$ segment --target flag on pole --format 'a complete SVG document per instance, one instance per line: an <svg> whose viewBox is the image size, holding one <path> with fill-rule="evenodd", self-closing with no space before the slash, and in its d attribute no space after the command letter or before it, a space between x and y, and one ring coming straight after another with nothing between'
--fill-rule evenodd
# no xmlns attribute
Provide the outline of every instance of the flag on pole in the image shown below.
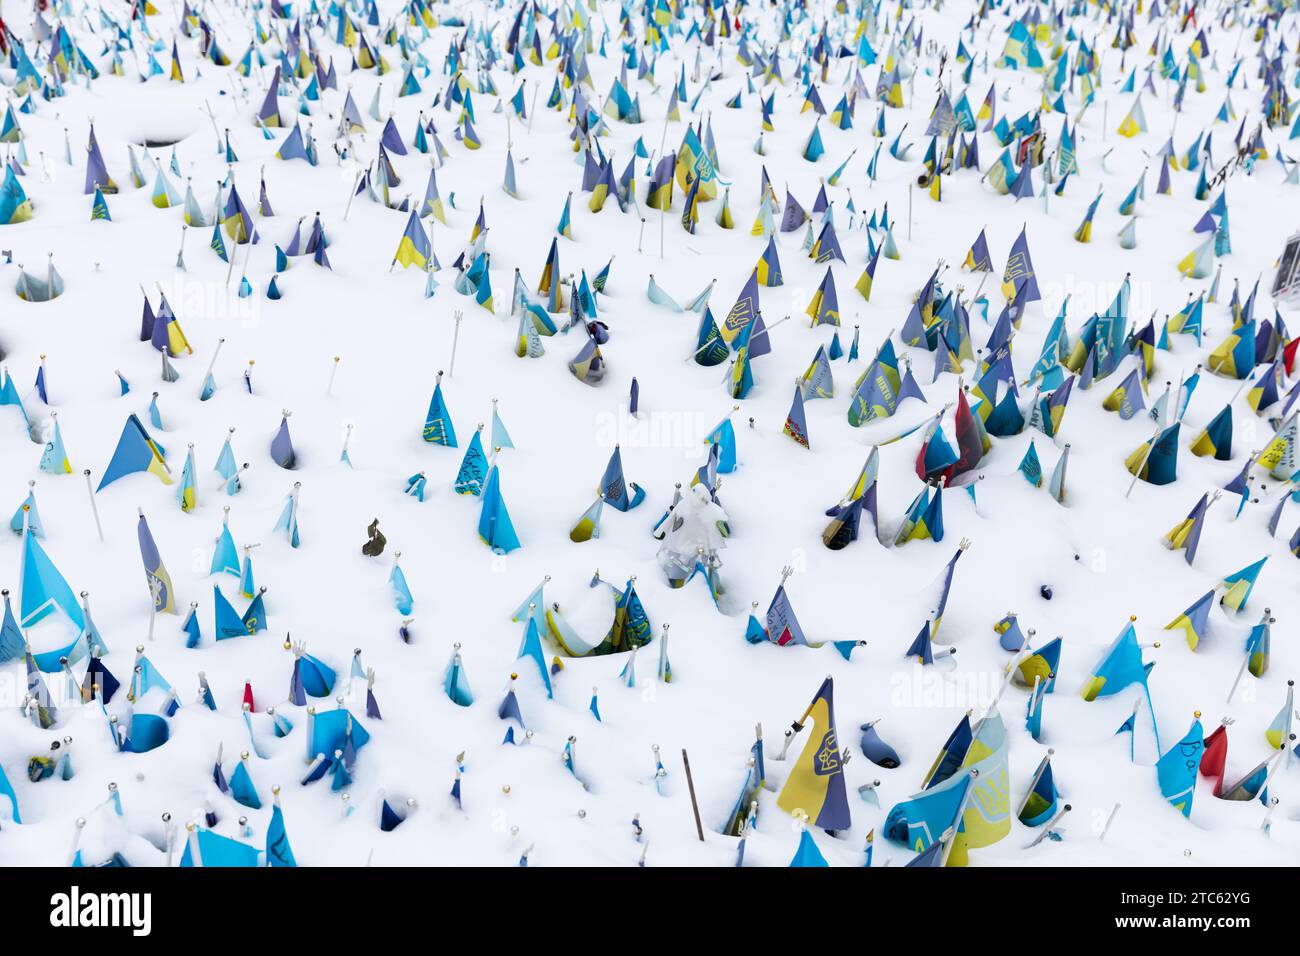
<svg viewBox="0 0 1300 956"><path fill-rule="evenodd" d="M827 677L803 716L797 723L801 726L811 717L813 724L810 736L778 795L777 805L790 814L802 810L815 827L830 830L848 829L851 825L850 812L846 794L843 764L837 740L833 710L833 680Z"/></svg>

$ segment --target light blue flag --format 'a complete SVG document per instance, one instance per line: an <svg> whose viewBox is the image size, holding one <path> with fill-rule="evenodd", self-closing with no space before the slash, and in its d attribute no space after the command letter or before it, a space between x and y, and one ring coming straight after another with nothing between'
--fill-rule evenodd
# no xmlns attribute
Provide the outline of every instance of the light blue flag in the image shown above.
<svg viewBox="0 0 1300 956"><path fill-rule="evenodd" d="M227 494L232 496L241 490L241 484L239 478L239 467L236 462L230 442L229 436L224 444L214 468L225 480L224 489Z"/></svg>
<svg viewBox="0 0 1300 956"><path fill-rule="evenodd" d="M1082 691L1083 698L1090 701L1100 697L1112 696L1134 683L1146 681L1146 672L1134 629L1130 621L1112 644L1096 667Z"/></svg>
<svg viewBox="0 0 1300 956"><path fill-rule="evenodd" d="M5 370L0 370L0 378L3 378L3 384L0 384L0 405L13 405L17 407L24 420L24 425L30 427L30 422L12 377Z"/></svg>
<svg viewBox="0 0 1300 956"><path fill-rule="evenodd" d="M413 606L413 597L407 584L404 573L396 561L391 572L389 582L392 588L395 605L398 612L404 616L411 615Z"/></svg>
<svg viewBox="0 0 1300 956"><path fill-rule="evenodd" d="M1046 693L1041 684L1032 690L1027 704L1026 717L1026 728L1035 741L1041 741L1042 721L1042 707Z"/></svg>
<svg viewBox="0 0 1300 956"><path fill-rule="evenodd" d="M241 570L239 574L240 580L240 591L246 597L251 599L257 594L251 558L251 550L246 549L245 552Z"/></svg>
<svg viewBox="0 0 1300 956"><path fill-rule="evenodd" d="M225 837L208 830L197 829L190 834L180 863L180 867L257 867L260 854L257 848L237 840Z"/></svg>
<svg viewBox="0 0 1300 956"><path fill-rule="evenodd" d="M494 400L493 405L492 438L491 436L492 447L502 449L515 447L508 432L501 419Z"/></svg>
<svg viewBox="0 0 1300 956"><path fill-rule="evenodd" d="M525 630L517 656L517 660L523 660L526 656L536 664L549 698L553 698L553 690L550 677L541 643L536 621L530 617L527 622Z"/></svg>
<svg viewBox="0 0 1300 956"><path fill-rule="evenodd" d="M3 622L0 626L0 665L23 658L25 654L26 642L13 614L9 595L7 591L3 596L4 606Z"/></svg>
<svg viewBox="0 0 1300 956"><path fill-rule="evenodd" d="M539 634L547 630L546 612L546 604L544 598L544 587L549 575L524 600L515 610L511 616L511 620L517 622L522 620L527 616L532 618L536 621Z"/></svg>
<svg viewBox="0 0 1300 956"><path fill-rule="evenodd" d="M683 307L670 295L657 284L652 273L648 279L647 297L652 303L662 306L675 313L680 313L684 311Z"/></svg>
<svg viewBox="0 0 1300 956"><path fill-rule="evenodd" d="M56 418L54 425L54 431L52 439L47 445L39 464L41 471L51 474L66 474L71 472L68 456L62 437L61 430Z"/></svg>
<svg viewBox="0 0 1300 956"><path fill-rule="evenodd" d="M23 533L24 523L33 535L38 538L44 538L43 523L40 517L33 491L29 491L27 498L15 511L10 522L10 528L14 533L19 535Z"/></svg>
<svg viewBox="0 0 1300 956"><path fill-rule="evenodd" d="M1199 719L1194 719L1190 728L1182 740L1160 758L1156 765L1158 780L1162 795L1186 817L1190 816L1194 796L1197 773L1204 744L1203 728Z"/></svg>
<svg viewBox="0 0 1300 956"><path fill-rule="evenodd" d="M734 430L730 417L721 421L705 440L707 444L718 445L720 453L717 464L717 472L721 474L733 473L737 465L736 456L736 442Z"/></svg>
<svg viewBox="0 0 1300 956"><path fill-rule="evenodd" d="M41 547L30 530L24 536L24 549L20 577L20 623L23 628L31 627L59 608L69 617L80 631L86 626L83 610L77 601L73 590Z"/></svg>
<svg viewBox="0 0 1300 956"><path fill-rule="evenodd" d="M4 771L2 766L0 766L0 796L7 797L11 805L12 811L12 819L14 823L22 823L17 797Z"/></svg>
<svg viewBox="0 0 1300 956"><path fill-rule="evenodd" d="M132 682L133 696L137 701L153 689L158 688L165 692L169 692L173 690L172 686L155 667L147 656L140 655L135 662L135 671Z"/></svg>
<svg viewBox="0 0 1300 956"><path fill-rule="evenodd" d="M1063 502L1066 494L1065 482L1067 470L1069 454L1071 446L1067 444L1064 448L1054 468L1048 484L1049 493L1059 502Z"/></svg>
<svg viewBox="0 0 1300 956"><path fill-rule="evenodd" d="M286 499L284 506L273 531L285 531L292 547L296 548L300 546L299 527L296 517L294 505L294 496L291 492Z"/></svg>
<svg viewBox="0 0 1300 956"><path fill-rule="evenodd" d="M222 532L216 542L209 574L224 572L239 576L241 572L240 562L237 549L228 525L223 525Z"/></svg>
<svg viewBox="0 0 1300 956"><path fill-rule="evenodd" d="M825 858L815 843L808 829L803 829L801 833L800 842L795 854L788 866L792 868L813 868L828 867L829 865Z"/></svg>
<svg viewBox="0 0 1300 956"><path fill-rule="evenodd" d="M499 469L494 466L490 470L482 496L482 505L478 529L481 539L495 551L502 553L507 553L520 547L520 542L515 531L500 490Z"/></svg>

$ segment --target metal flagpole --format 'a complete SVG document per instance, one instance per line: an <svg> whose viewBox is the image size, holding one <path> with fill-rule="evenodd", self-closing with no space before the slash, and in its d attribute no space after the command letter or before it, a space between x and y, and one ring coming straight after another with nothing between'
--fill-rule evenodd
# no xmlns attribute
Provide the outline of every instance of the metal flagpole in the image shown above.
<svg viewBox="0 0 1300 956"><path fill-rule="evenodd" d="M105 542L102 526L98 512L93 485L91 481L91 471L86 468L83 472L85 477L87 486L90 503L98 534L101 543Z"/></svg>

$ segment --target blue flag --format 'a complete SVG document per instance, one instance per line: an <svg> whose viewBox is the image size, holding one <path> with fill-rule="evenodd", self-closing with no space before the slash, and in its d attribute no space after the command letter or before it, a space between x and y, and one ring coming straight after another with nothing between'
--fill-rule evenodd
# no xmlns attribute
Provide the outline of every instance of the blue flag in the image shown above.
<svg viewBox="0 0 1300 956"><path fill-rule="evenodd" d="M225 837L208 830L197 829L190 834L180 863L180 867L254 867L258 865L259 855L257 848L236 840Z"/></svg>
<svg viewBox="0 0 1300 956"><path fill-rule="evenodd" d="M939 842L949 828L960 829L960 815L964 808L971 780L970 773L957 773L944 782L894 806L887 816L884 826L886 836L918 852L922 852Z"/></svg>
<svg viewBox="0 0 1300 956"><path fill-rule="evenodd" d="M620 448L616 445L607 465L600 484L600 496L606 503L620 511L625 512L637 507L645 498L645 491L634 483L626 483L624 476ZM632 490L632 496L628 492L629 486Z"/></svg>
<svg viewBox="0 0 1300 956"><path fill-rule="evenodd" d="M423 441L435 443L450 447L457 447L455 431L441 391L441 373L439 373L439 380L433 393L422 432Z"/></svg>
<svg viewBox="0 0 1300 956"><path fill-rule="evenodd" d="M101 490L109 484L128 474L145 471L155 474L166 484L172 484L172 479L165 464L165 451L151 438L138 418L133 414L128 417L117 446L97 489Z"/></svg>
<svg viewBox="0 0 1300 956"><path fill-rule="evenodd" d="M269 865L273 867L293 867L297 866L288 838L284 823L283 813L278 801L274 804L271 821L268 826L266 838L266 854Z"/></svg>
<svg viewBox="0 0 1300 956"><path fill-rule="evenodd" d="M807 829L802 829L799 846L789 865L793 868L820 867L828 867L829 865L814 841L811 834Z"/></svg>
<svg viewBox="0 0 1300 956"><path fill-rule="evenodd" d="M214 627L217 641L245 636L249 633L242 619L216 585L214 585Z"/></svg>
<svg viewBox="0 0 1300 956"><path fill-rule="evenodd" d="M11 805L12 811L12 818L15 823L21 824L22 821L19 809L17 797L3 769L0 765L0 796L7 797Z"/></svg>
<svg viewBox="0 0 1300 956"><path fill-rule="evenodd" d="M1159 785L1162 795L1186 817L1190 816L1194 796L1197 773L1204 744L1204 736L1200 719L1195 719L1182 740L1160 758L1156 766Z"/></svg>
<svg viewBox="0 0 1300 956"><path fill-rule="evenodd" d="M296 466L296 456L288 427L287 414L282 417L282 421L272 441L270 451L273 461L281 467L290 470Z"/></svg>
<svg viewBox="0 0 1300 956"><path fill-rule="evenodd" d="M500 490L499 469L494 466L490 469L487 481L482 497L482 506L478 528L481 539L496 551L504 554L521 547L520 542L516 534Z"/></svg>
<svg viewBox="0 0 1300 956"><path fill-rule="evenodd" d="M31 627L59 608L69 617L79 630L85 629L84 611L77 601L73 590L29 530L24 536L24 549L20 577L20 621L22 628Z"/></svg>
<svg viewBox="0 0 1300 956"><path fill-rule="evenodd" d="M535 619L530 617L527 621L524 635L517 656L517 660L531 659L536 665L549 698L553 697L553 690L549 672L546 663Z"/></svg>

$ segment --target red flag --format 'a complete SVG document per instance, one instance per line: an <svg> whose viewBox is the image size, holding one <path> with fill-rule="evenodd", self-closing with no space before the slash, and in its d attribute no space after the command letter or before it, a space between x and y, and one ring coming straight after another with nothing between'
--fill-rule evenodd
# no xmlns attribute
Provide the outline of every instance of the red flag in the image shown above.
<svg viewBox="0 0 1300 956"><path fill-rule="evenodd" d="M1214 780L1214 788L1213 792L1216 797L1220 796L1224 777L1228 744L1226 725L1221 724L1204 742L1204 748L1199 767L1201 775Z"/></svg>
<svg viewBox="0 0 1300 956"><path fill-rule="evenodd" d="M955 432L958 446L959 458L949 471L950 480L973 470L978 467L983 456L983 444L972 419L972 414L964 390L959 387L957 406L955 413Z"/></svg>

